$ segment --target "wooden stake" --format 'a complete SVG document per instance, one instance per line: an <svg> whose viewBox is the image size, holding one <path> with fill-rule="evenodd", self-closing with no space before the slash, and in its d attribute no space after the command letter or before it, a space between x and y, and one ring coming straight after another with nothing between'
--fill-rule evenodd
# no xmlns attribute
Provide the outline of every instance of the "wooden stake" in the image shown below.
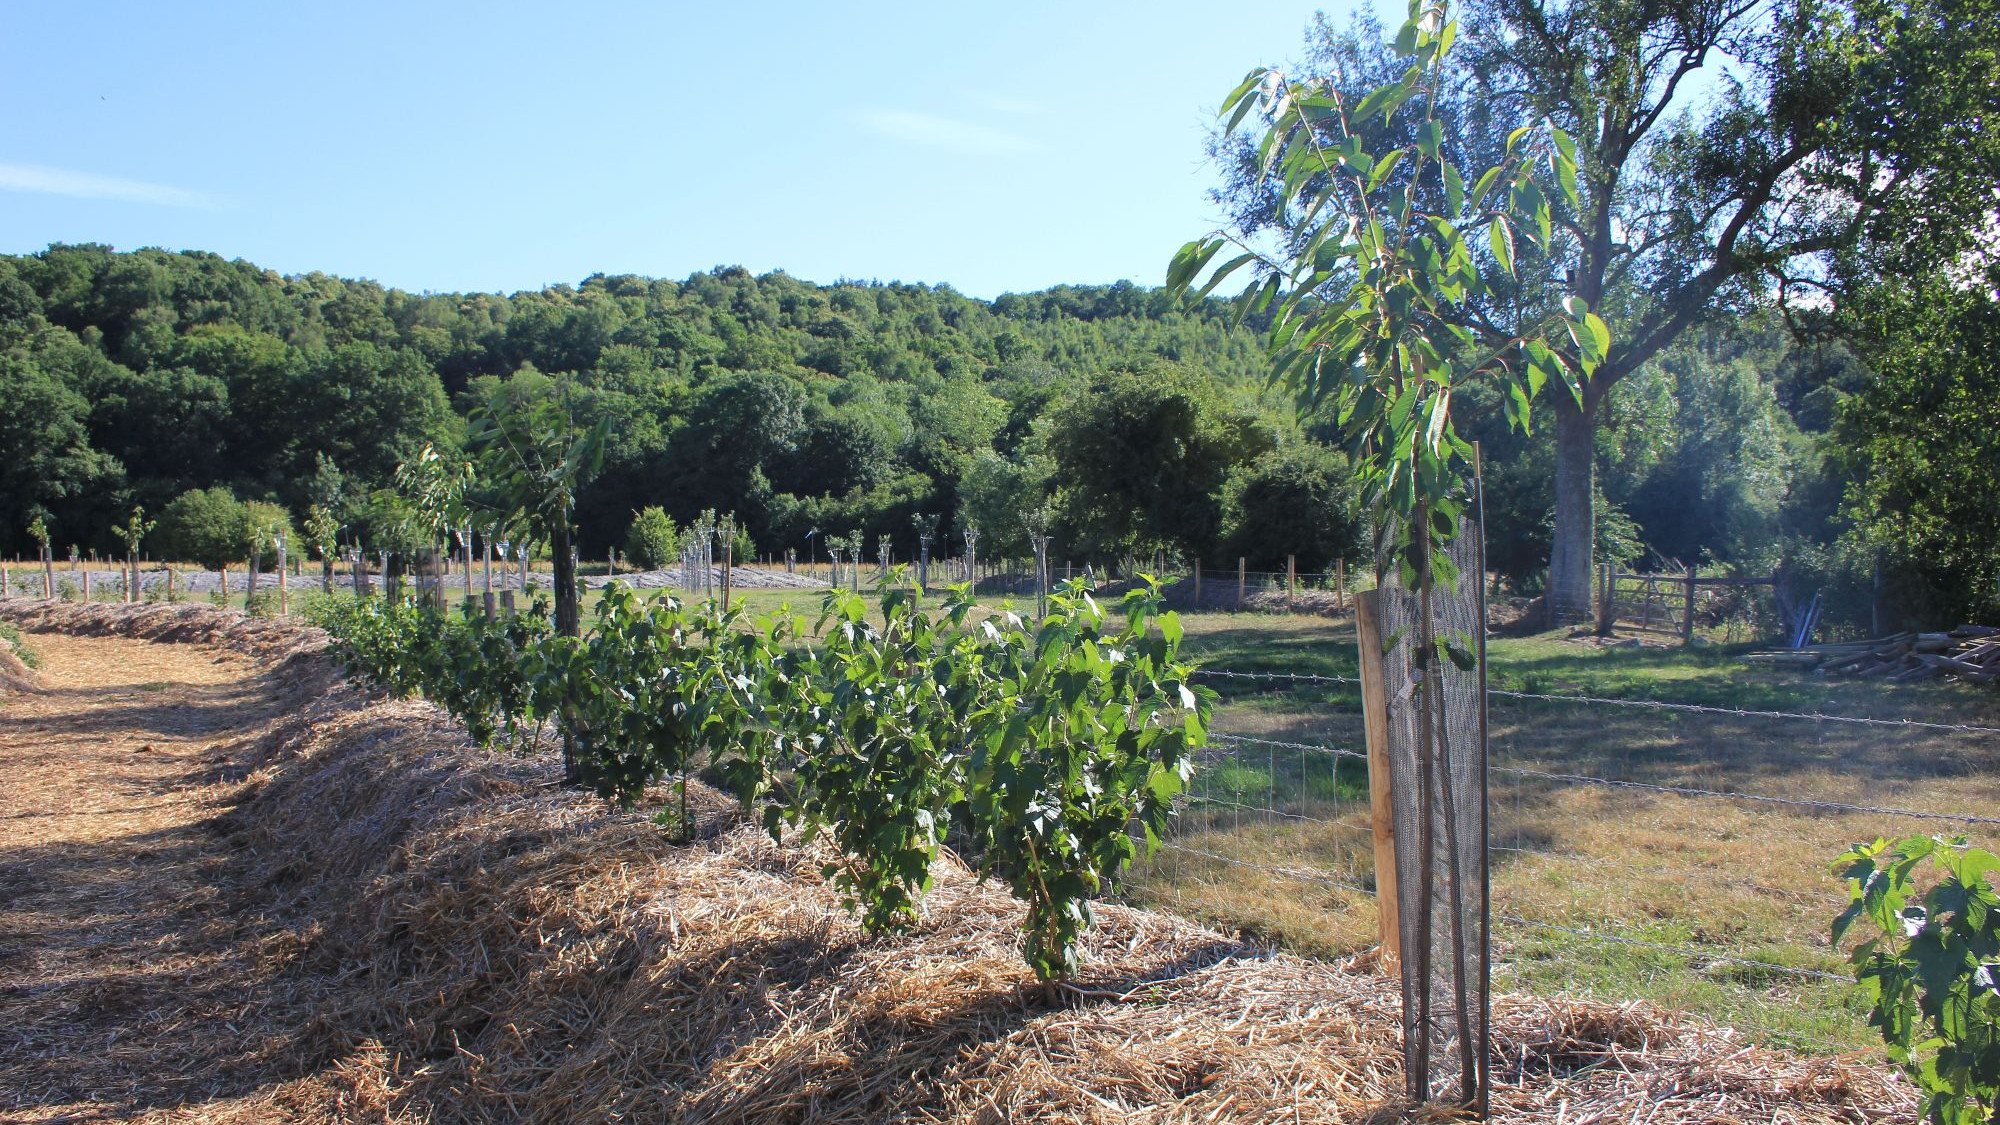
<svg viewBox="0 0 2000 1125"><path fill-rule="evenodd" d="M1202 565L1198 557L1193 562L1192 576L1193 582L1193 595L1194 611L1199 612L1201 602Z"/></svg>
<svg viewBox="0 0 2000 1125"><path fill-rule="evenodd" d="M1287 613L1295 612L1296 584L1296 556L1288 553L1287 560Z"/></svg>
<svg viewBox="0 0 2000 1125"><path fill-rule="evenodd" d="M1239 556L1238 579L1235 608L1239 613L1242 609L1245 597L1245 592L1247 573L1247 559Z"/></svg>
<svg viewBox="0 0 2000 1125"><path fill-rule="evenodd" d="M1388 754L1389 731L1386 686L1378 611L1379 590L1357 593L1354 600L1367 757L1378 918L1378 967L1386 974L1400 974L1400 934L1393 822L1393 796Z"/></svg>
<svg viewBox="0 0 2000 1125"><path fill-rule="evenodd" d="M1696 593L1696 567L1691 564L1686 567L1685 581L1684 614L1681 631L1683 646L1691 646L1693 642Z"/></svg>
<svg viewBox="0 0 2000 1125"><path fill-rule="evenodd" d="M1336 609L1345 609L1347 602L1347 579L1344 558L1337 558L1335 562L1336 570L1335 588L1336 592Z"/></svg>

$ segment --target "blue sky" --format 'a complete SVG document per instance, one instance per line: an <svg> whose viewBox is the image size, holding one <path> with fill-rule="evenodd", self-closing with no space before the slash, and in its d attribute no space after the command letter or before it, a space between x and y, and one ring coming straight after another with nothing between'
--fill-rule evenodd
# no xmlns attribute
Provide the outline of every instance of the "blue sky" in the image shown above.
<svg viewBox="0 0 2000 1125"><path fill-rule="evenodd" d="M522 290L603 271L678 277L722 263L822 280L844 277L948 283L972 295L1128 278L1156 285L1174 248L1215 224L1201 142L1215 104L1250 66L1296 57L1315 4L1238 2L932 4L7 4L0 25L0 252L35 252L54 240L211 250L289 273L317 269L416 290Z"/></svg>

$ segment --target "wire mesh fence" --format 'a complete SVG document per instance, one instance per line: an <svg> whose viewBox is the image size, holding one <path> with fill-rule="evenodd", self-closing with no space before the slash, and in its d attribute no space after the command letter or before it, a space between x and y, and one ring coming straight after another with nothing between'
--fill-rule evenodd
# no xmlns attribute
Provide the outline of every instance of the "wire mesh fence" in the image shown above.
<svg viewBox="0 0 2000 1125"><path fill-rule="evenodd" d="M2000 726L1892 716L1775 710L1556 693L1493 690L1490 816L1494 989L1654 1002L1726 1024L1778 1045L1819 1050L1864 1047L1871 1041L1841 950L1825 934L1847 899L1831 863L1854 841L1916 832L1960 834L1989 849L2000 840L1988 766L2000 756ZM1251 693L1246 706L1225 706L1166 849L1138 869L1135 893L1189 914L1333 956L1363 953L1375 942L1375 876L1367 756L1359 713L1312 697L1289 711ZM1356 677L1216 668L1202 671L1212 681L1275 689L1359 687Z"/></svg>

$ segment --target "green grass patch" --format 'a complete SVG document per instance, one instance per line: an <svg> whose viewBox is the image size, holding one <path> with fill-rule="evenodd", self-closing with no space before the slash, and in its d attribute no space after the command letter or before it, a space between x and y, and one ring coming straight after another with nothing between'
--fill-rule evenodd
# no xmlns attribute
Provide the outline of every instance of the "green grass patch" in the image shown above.
<svg viewBox="0 0 2000 1125"><path fill-rule="evenodd" d="M23 634L19 628L8 622L0 622L0 639L4 639L19 659L30 669L39 669L41 665L40 658L25 642Z"/></svg>

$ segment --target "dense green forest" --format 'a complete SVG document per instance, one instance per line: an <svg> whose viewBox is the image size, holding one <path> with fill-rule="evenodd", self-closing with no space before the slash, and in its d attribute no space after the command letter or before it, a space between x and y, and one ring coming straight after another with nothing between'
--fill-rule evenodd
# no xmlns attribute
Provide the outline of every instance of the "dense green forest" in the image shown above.
<svg viewBox="0 0 2000 1125"><path fill-rule="evenodd" d="M190 489L215 489L288 508L295 522L317 501L369 543L396 466L427 444L455 448L482 383L534 370L556 379L580 420L611 419L610 450L580 501L581 544L587 558L622 544L637 512L658 505L683 525L707 508L738 515L759 553L806 552L808 533L890 535L907 554L917 513L937 514L949 536L976 523L988 555L1023 550L1023 515L1046 510L1062 557L1110 559L1156 551L1273 568L1295 552L1303 570L1366 556L1366 526L1329 420L1296 421L1290 401L1265 387L1267 361L1253 326L1232 326L1221 305L1177 310L1160 291L1119 283L972 300L948 288L852 281L823 285L725 267L673 281L609 275L521 294L419 294L318 274L287 276L209 254L62 245L0 262L0 552L29 553L28 522L43 515L57 549L109 550L134 504L155 515ZM1828 561L1855 550L1841 513L1853 467L1831 439L1844 401L1868 381L1862 366L1838 343L1800 344L1775 315L1749 314L1694 331L1617 389L1598 440L1602 553L1635 561L1695 561L1762 573L1784 561L1830 583L1857 570ZM1553 450L1545 432L1516 435L1475 402L1464 414L1485 447L1494 566L1531 593L1547 555Z"/></svg>

